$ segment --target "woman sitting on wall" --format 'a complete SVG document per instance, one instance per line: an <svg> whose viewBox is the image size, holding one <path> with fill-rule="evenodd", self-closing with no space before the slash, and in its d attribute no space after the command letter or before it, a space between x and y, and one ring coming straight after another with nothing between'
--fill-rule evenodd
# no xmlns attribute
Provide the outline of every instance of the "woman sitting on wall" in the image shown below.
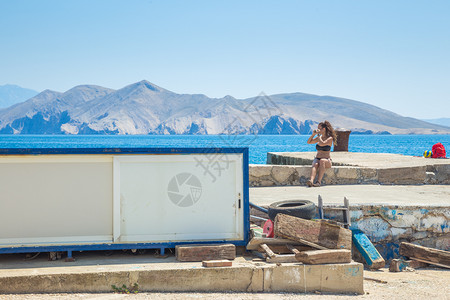
<svg viewBox="0 0 450 300"><path fill-rule="evenodd" d="M318 124L318 129L314 130L312 134L307 141L308 144L316 144L317 154L313 161L310 180L307 181L307 186L312 187L319 187L326 169L331 168L332 164L330 153L332 144L337 145L336 140L336 134L332 126L327 120ZM317 173L318 175L317 180L314 184L314 180Z"/></svg>

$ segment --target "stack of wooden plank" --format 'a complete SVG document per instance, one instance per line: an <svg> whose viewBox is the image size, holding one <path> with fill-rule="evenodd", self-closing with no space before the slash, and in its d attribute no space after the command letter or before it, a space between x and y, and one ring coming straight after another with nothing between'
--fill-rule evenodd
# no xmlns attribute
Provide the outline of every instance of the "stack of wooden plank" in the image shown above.
<svg viewBox="0 0 450 300"><path fill-rule="evenodd" d="M175 248L175 255L177 260L183 262L202 262L204 267L223 267L232 265L232 260L234 260L236 256L236 249L235 245L231 244L205 244L201 245L177 245Z"/></svg>
<svg viewBox="0 0 450 300"><path fill-rule="evenodd" d="M307 264L342 263L351 263L352 232L348 229L329 223L323 220L307 220L283 214L277 214L274 227L275 234L275 238L253 238L247 246L247 250L258 250L264 253L267 262L277 263L288 262L301 262ZM275 246L279 250L283 247L292 253L290 254L276 254L274 250Z"/></svg>

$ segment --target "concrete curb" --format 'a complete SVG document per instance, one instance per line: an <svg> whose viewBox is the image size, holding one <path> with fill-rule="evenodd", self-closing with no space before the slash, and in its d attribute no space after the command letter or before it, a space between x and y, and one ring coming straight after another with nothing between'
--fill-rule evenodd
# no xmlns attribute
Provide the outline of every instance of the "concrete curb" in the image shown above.
<svg viewBox="0 0 450 300"><path fill-rule="evenodd" d="M6 294L11 293L17 294L32 293L56 293L113 292L112 285L130 287L137 283L140 291L145 292L260 292L311 292L315 291L350 294L363 294L363 264L353 262L348 264L308 265L296 264L284 264L279 266L272 264L260 263L256 265L251 263L241 264L232 267L214 268L204 268L199 265L191 268L181 268L119 271L63 273L33 274L33 270L26 275L0 277L0 293Z"/></svg>

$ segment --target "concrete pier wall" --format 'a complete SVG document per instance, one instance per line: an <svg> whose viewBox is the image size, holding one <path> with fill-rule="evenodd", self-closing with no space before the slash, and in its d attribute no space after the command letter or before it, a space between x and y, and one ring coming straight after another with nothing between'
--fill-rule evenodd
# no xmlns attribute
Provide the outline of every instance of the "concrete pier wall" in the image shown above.
<svg viewBox="0 0 450 300"><path fill-rule="evenodd" d="M365 233L386 261L399 257L399 246L401 242L408 242L446 251L450 251L450 207L446 206L404 206L392 205L388 206L382 205L350 205L351 228L358 229ZM341 222L343 221L342 212L333 210L324 210L324 218ZM264 216L263 214L252 208L250 212L251 215ZM319 217L317 212L316 218Z"/></svg>
<svg viewBox="0 0 450 300"><path fill-rule="evenodd" d="M326 171L321 184L329 185L338 184L389 184L407 185L426 184L450 184L450 165L436 165L434 166L418 166L406 167L384 168L377 168L353 166L334 166ZM288 186L305 185L310 176L311 170L311 165L262 165L252 164L249 168L249 178L250 186L254 187L267 186Z"/></svg>
<svg viewBox="0 0 450 300"><path fill-rule="evenodd" d="M391 205L387 206L381 205L360 205L358 206L351 206L351 228L359 229L365 233L376 247L382 256L387 260L399 257L398 249L401 242L410 242L424 246L443 250L450 251L450 207L446 206L403 206ZM342 213L334 211L325 212L325 218L337 220L342 220Z"/></svg>

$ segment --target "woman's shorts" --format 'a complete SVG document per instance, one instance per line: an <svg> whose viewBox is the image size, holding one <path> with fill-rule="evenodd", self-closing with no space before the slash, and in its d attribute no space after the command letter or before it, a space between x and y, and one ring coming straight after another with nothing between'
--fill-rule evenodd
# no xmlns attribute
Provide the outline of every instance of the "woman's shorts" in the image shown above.
<svg viewBox="0 0 450 300"><path fill-rule="evenodd" d="M312 163L312 167L313 166L317 163L318 164L320 162L321 158L319 158L315 157ZM328 158L327 159L330 163L330 165L332 165L332 161L331 158ZM326 159L327 158L322 158L322 159Z"/></svg>

